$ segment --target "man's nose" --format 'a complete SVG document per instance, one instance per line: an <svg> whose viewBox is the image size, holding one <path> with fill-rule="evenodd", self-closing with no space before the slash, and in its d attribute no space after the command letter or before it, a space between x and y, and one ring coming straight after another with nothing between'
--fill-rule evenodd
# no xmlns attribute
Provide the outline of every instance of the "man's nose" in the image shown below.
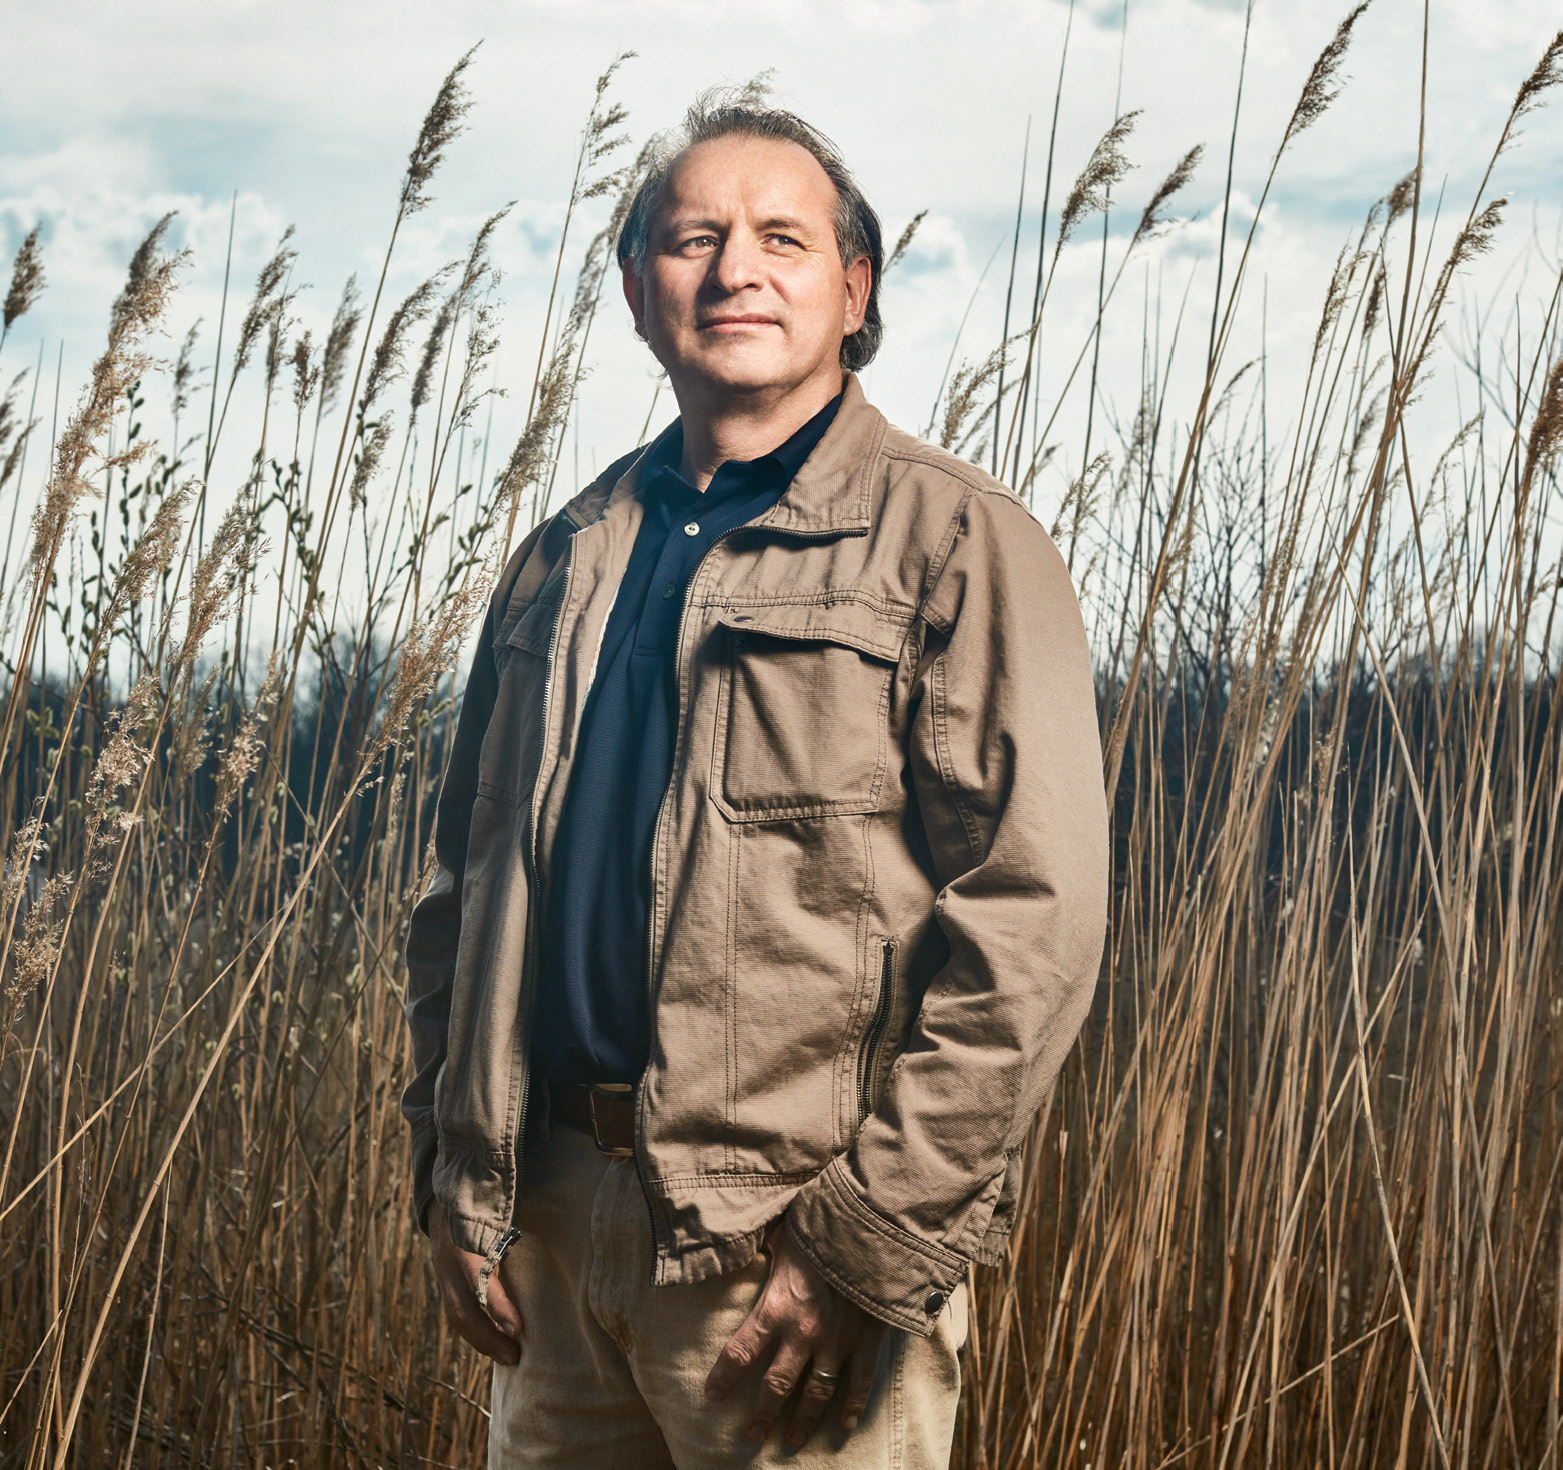
<svg viewBox="0 0 1563 1470"><path fill-rule="evenodd" d="M761 282L761 254L757 240L741 231L734 231L726 237L713 259L711 276L717 287L725 294L730 295Z"/></svg>

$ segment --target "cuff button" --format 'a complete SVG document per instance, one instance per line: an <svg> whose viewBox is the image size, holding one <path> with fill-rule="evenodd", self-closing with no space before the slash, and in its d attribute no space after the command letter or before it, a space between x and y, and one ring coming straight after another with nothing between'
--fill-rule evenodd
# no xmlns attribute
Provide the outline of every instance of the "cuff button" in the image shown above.
<svg viewBox="0 0 1563 1470"><path fill-rule="evenodd" d="M929 1316L937 1316L942 1310L946 1302L946 1295L942 1292L935 1290L928 1295L924 1304L925 1313Z"/></svg>

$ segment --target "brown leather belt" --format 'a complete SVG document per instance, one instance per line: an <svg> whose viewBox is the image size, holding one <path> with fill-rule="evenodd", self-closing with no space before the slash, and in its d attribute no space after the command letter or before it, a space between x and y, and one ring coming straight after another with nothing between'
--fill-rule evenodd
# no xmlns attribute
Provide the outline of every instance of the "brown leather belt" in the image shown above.
<svg viewBox="0 0 1563 1470"><path fill-rule="evenodd" d="M612 1156L629 1157L634 1154L634 1117L636 1090L634 1084L568 1084L549 1082L549 1126L559 1123L575 1128L592 1137L599 1151Z"/></svg>

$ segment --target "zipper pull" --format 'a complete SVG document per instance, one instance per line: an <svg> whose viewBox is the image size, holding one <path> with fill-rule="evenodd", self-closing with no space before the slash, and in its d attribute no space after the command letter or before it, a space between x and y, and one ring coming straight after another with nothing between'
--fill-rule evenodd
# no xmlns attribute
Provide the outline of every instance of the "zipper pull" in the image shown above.
<svg viewBox="0 0 1563 1470"><path fill-rule="evenodd" d="M492 1316L487 1307L487 1299L490 1281L505 1255L521 1234L519 1229L512 1226L503 1231L486 1257L478 1273L476 1291L478 1304L485 1314Z"/></svg>

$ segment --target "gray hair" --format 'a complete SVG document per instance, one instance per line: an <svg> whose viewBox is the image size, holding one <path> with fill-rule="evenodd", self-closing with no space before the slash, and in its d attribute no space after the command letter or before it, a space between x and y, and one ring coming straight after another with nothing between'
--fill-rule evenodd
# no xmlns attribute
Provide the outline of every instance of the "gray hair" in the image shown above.
<svg viewBox="0 0 1563 1470"><path fill-rule="evenodd" d="M884 334L878 296L883 265L882 231L878 216L861 191L834 144L825 135L791 112L758 104L753 86L710 90L700 95L689 109L681 126L662 138L653 149L650 163L630 204L617 243L617 260L639 272L644 266L652 226L665 184L678 160L695 145L728 136L739 135L793 142L808 151L821 166L835 189L834 232L844 266L866 258L871 268L870 289L862 327L842 340L840 366L856 372L873 360Z"/></svg>

